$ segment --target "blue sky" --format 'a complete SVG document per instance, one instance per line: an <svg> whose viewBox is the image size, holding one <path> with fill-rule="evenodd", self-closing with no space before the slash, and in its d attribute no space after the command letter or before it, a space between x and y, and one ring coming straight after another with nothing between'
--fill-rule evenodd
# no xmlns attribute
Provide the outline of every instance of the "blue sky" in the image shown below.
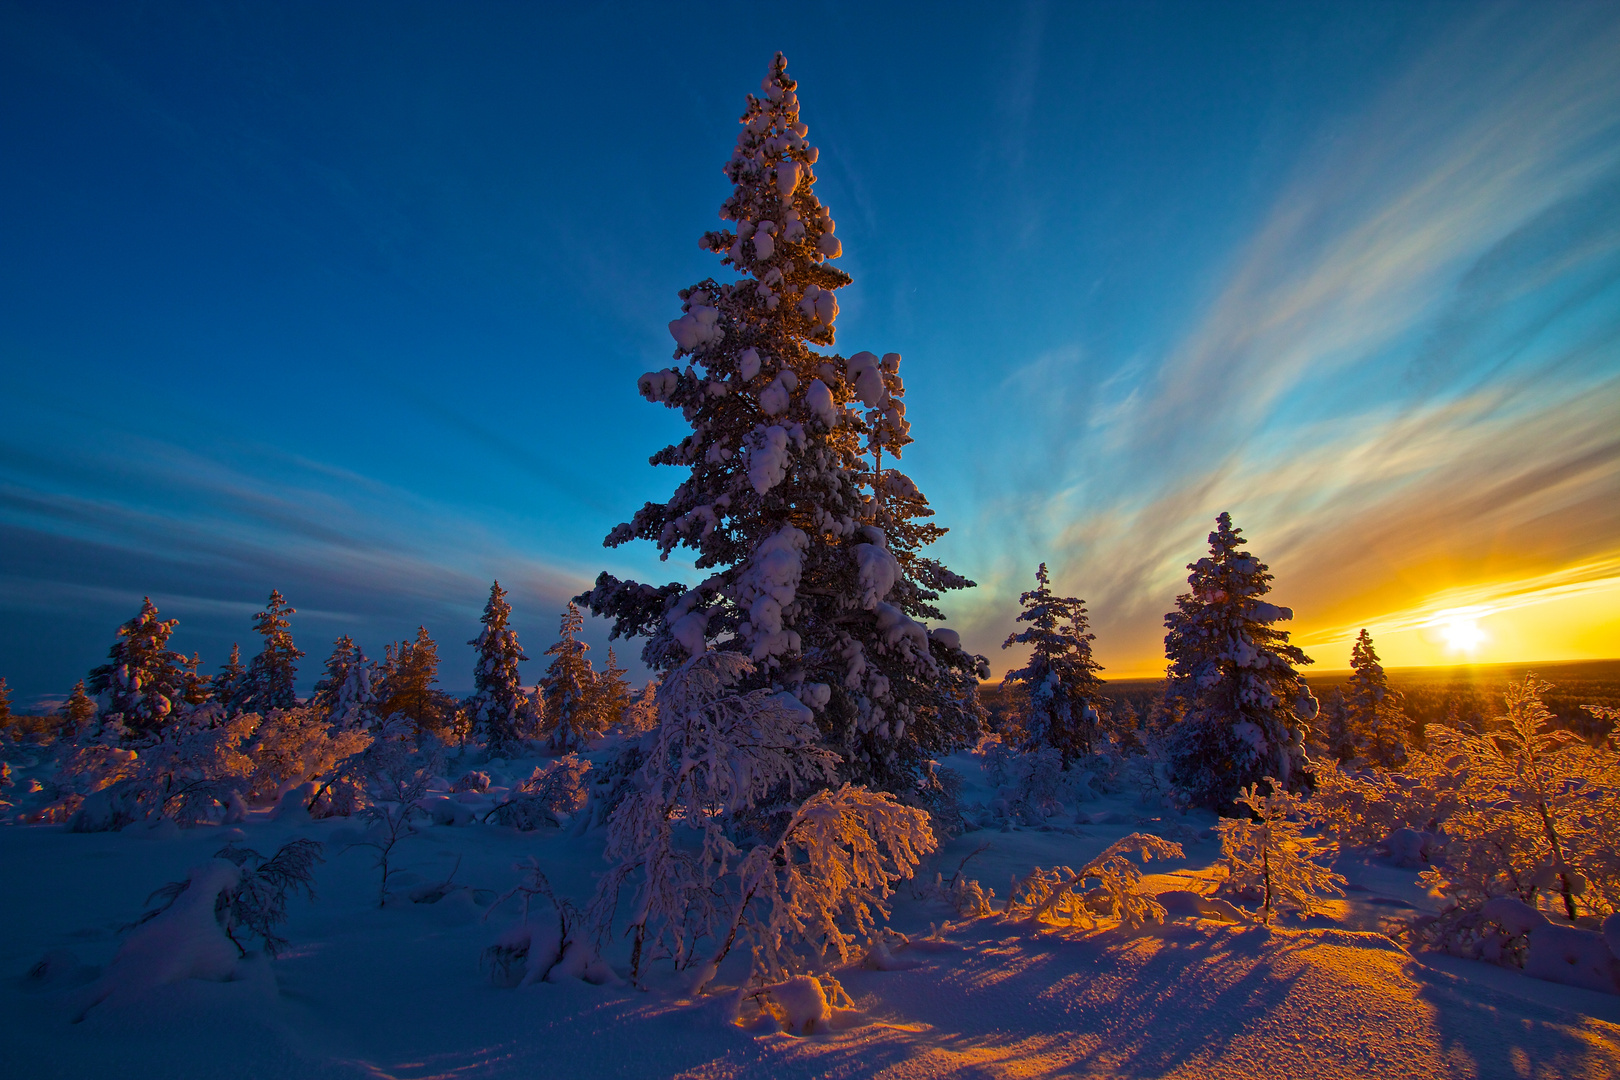
<svg viewBox="0 0 1620 1080"><path fill-rule="evenodd" d="M973 647L996 655L1036 561L1093 604L1100 658L1118 674L1152 667L1167 610L1216 513L1229 508L1273 569L1302 636L1328 665L1362 624L1419 660L1433 611L1540 612L1564 637L1500 615L1496 638L1533 659L1620 654L1620 78L1620 7L1431 4L671 5L0 3L0 15L0 668L23 701L62 693L100 657L145 593L182 624L172 643L215 668L274 586L291 599L309 684L333 637L352 632L372 654L422 623L440 640L447 688L471 685L468 649L491 577L509 586L532 656L552 638L562 601L603 570L660 581L688 574L642 550L601 548L606 530L678 480L645 459L678 431L676 418L635 395L634 377L668 362L677 289L719 269L696 239L715 223L737 116L776 48L787 52L854 285L840 293L839 350L901 351L916 442L904 461L952 531L939 553L982 585L947 611Z"/></svg>

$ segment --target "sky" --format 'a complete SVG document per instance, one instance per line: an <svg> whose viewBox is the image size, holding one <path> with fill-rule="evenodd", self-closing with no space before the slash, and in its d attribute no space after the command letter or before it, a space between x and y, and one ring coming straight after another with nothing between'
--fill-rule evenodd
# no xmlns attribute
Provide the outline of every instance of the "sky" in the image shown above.
<svg viewBox="0 0 1620 1080"><path fill-rule="evenodd" d="M10 3L0 8L0 669L22 704L62 695L101 658L145 594L180 624L171 644L216 669L275 587L293 604L306 691L336 635L349 632L373 655L424 624L440 643L445 689L471 687L471 639L492 578L511 590L516 628L537 659L566 601L603 571L656 582L702 576L642 545L603 549L607 530L681 479L646 457L682 433L678 416L637 396L636 375L669 364L678 290L722 269L696 242L717 220L737 118L777 49L786 52L844 253L837 350L902 353L913 438L903 463L951 530L935 553L980 586L947 602L949 622L1002 673L1019 655L1000 649L1038 562L1089 604L1105 677L1162 671L1162 623L1219 512L1228 510L1272 572L1296 638L1323 668L1342 668L1363 625L1389 665L1620 657L1620 6L1611 4L750 4ZM606 628L592 620L586 635L601 658Z"/></svg>

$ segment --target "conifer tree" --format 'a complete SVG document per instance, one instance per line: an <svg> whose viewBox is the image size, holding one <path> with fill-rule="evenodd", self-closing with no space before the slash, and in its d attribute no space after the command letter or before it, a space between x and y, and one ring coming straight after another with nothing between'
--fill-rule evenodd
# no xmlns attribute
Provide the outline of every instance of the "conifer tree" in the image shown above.
<svg viewBox="0 0 1620 1080"><path fill-rule="evenodd" d="M700 245L744 277L724 283L712 277L680 292L684 313L669 325L682 365L648 373L638 382L643 397L681 411L692 433L651 459L688 473L667 503L649 503L605 540L610 547L641 539L654 542L663 557L682 545L711 576L691 589L677 581L657 588L604 575L578 601L613 621L612 636L645 636L644 662L661 673L714 649L744 654L752 663L741 689L788 690L813 711L825 746L840 755L842 779L915 790L927 759L965 744L980 731L977 676L988 664L962 650L956 633L919 622L941 617L934 603L940 592L973 584L917 552L940 534L921 493L903 473L887 465L909 441L898 354L841 356L812 350L834 345L837 293L851 278L827 263L842 252L831 215L815 196L817 150L807 142L794 81L778 53L758 96L749 95L737 146L724 171L735 186L720 215L736 227L705 233Z"/></svg>
<svg viewBox="0 0 1620 1080"><path fill-rule="evenodd" d="M626 676L628 670L618 665L615 649L609 646L607 661L602 671L596 673L592 690L592 709L598 716L598 726L603 732L623 724L632 703L632 692Z"/></svg>
<svg viewBox="0 0 1620 1080"><path fill-rule="evenodd" d="M294 683L296 675L296 661L306 655L295 647L290 631L290 618L297 610L288 606L279 591L273 590L267 603L267 609L254 616L255 630L264 637L262 651L251 662L236 702L243 710L263 712L273 709L287 710L297 706L297 698Z"/></svg>
<svg viewBox="0 0 1620 1080"><path fill-rule="evenodd" d="M331 716L338 711L340 695L350 681L351 673L355 665L363 660L363 654L350 635L344 634L335 641L333 650L325 664L325 675L315 685L310 704L321 716Z"/></svg>
<svg viewBox="0 0 1620 1080"><path fill-rule="evenodd" d="M447 696L433 688L437 681L438 660L436 643L424 626L419 628L414 642L405 642L389 648L390 668L386 682L386 691L379 711L383 717L401 715L414 723L418 739L424 731L439 734L446 727L454 704Z"/></svg>
<svg viewBox="0 0 1620 1080"><path fill-rule="evenodd" d="M1405 762L1407 755L1406 742L1407 718L1404 712L1402 694L1390 688L1367 629L1362 629L1353 647L1351 659L1352 675L1343 691L1346 719L1356 753L1372 764L1385 768L1397 768Z"/></svg>
<svg viewBox="0 0 1620 1080"><path fill-rule="evenodd" d="M195 653L183 663L181 700L188 706L195 707L208 703L213 698L213 687L210 678L199 673L200 653Z"/></svg>
<svg viewBox="0 0 1620 1080"><path fill-rule="evenodd" d="M1289 790L1299 790L1305 781L1303 750L1306 724L1317 714L1317 703L1294 668L1312 661L1272 624L1292 618L1292 610L1264 602L1272 577L1264 563L1239 549L1248 542L1223 511L1209 539L1211 554L1188 566L1190 591L1177 598L1177 610L1166 615L1166 651L1171 664L1166 692L1167 704L1182 707L1182 716L1172 729L1168 751L1174 783L1194 805L1229 808L1241 790L1273 776Z"/></svg>
<svg viewBox="0 0 1620 1080"><path fill-rule="evenodd" d="M97 711L94 701L87 694L84 680L80 679L75 684L62 710L66 728L65 734L69 737L74 737L87 730Z"/></svg>
<svg viewBox="0 0 1620 1080"><path fill-rule="evenodd" d="M239 703L244 692L246 673L246 667L241 657L239 643L233 643L228 660L212 680L216 699L231 713L240 711Z"/></svg>
<svg viewBox="0 0 1620 1080"><path fill-rule="evenodd" d="M539 685L544 702L542 733L547 735L551 749L560 753L585 749L589 741L602 735L607 727L601 708L597 686L598 676L586 654L590 647L575 637L583 628L583 619L577 605L570 602L561 620L560 639L543 654L554 658Z"/></svg>
<svg viewBox="0 0 1620 1080"><path fill-rule="evenodd" d="M124 725L134 735L149 735L162 730L181 700L184 686L183 668L185 657L166 648L168 641L178 623L177 619L161 620L157 609L147 596L139 613L118 629L118 639L109 652L109 662L91 671L88 688L91 693L106 696L106 712L120 714Z"/></svg>
<svg viewBox="0 0 1620 1080"><path fill-rule="evenodd" d="M1078 757L1092 753L1097 730L1102 683L1095 673L1102 667L1093 660L1087 615L1083 599L1053 595L1045 562L1038 567L1036 590L1024 592L1019 599L1023 609L1016 621L1030 624L1028 629L1009 635L1002 648L1028 643L1033 647L1027 666L1008 673L1005 682L1023 685L1026 707L1023 727L1031 748L1049 746L1060 750L1064 769Z"/></svg>
<svg viewBox="0 0 1620 1080"><path fill-rule="evenodd" d="M4 728L10 725L12 718L10 699L10 690L4 677L0 675L0 728Z"/></svg>
<svg viewBox="0 0 1620 1080"><path fill-rule="evenodd" d="M519 643L517 634L509 625L511 605L505 598L507 592L495 581L481 619L483 628L478 637L468 643L477 649L474 674L474 693L469 702L474 730L483 733L491 755L504 755L518 749L534 729L534 717L528 696L521 685L518 664L528 660Z"/></svg>

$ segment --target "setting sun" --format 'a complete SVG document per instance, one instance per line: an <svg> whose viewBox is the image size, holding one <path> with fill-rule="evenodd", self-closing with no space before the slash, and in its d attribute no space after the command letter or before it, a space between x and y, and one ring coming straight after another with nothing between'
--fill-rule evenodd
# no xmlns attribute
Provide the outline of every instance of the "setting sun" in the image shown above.
<svg viewBox="0 0 1620 1080"><path fill-rule="evenodd" d="M1477 618L1487 612L1479 611L1443 613L1443 618L1436 621L1448 649L1472 655L1486 640L1487 635L1479 625Z"/></svg>

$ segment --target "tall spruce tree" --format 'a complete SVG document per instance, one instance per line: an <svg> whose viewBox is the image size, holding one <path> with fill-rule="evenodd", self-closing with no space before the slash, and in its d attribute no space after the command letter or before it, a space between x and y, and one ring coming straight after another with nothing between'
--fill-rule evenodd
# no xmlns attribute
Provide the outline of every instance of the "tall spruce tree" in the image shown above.
<svg viewBox="0 0 1620 1080"><path fill-rule="evenodd" d="M541 729L555 753L584 749L590 740L601 736L608 725L600 707L600 696L597 686L598 676L586 654L590 647L575 636L583 629L583 619L576 603L570 602L561 620L559 640L543 654L554 658L538 685L545 705Z"/></svg>
<svg viewBox="0 0 1620 1080"><path fill-rule="evenodd" d="M11 692L4 677L0 675L0 729L9 726L12 720L11 702L10 700Z"/></svg>
<svg viewBox="0 0 1620 1080"><path fill-rule="evenodd" d="M294 683L296 676L296 661L306 655L295 647L290 630L290 618L297 610L287 605L279 591L273 590L267 602L266 610L254 615L254 628L264 639L263 647L250 663L235 702L242 710L262 712L272 709L287 710L298 705Z"/></svg>
<svg viewBox="0 0 1620 1080"><path fill-rule="evenodd" d="M1171 662L1166 693L1167 704L1180 707L1181 717L1171 730L1168 752L1174 782L1193 804L1230 809L1241 790L1274 777L1291 791L1305 784L1304 741L1307 723L1317 715L1317 704L1295 668L1312 661L1272 624L1291 619L1293 612L1260 599L1270 591L1271 573L1256 557L1239 549L1248 542L1223 511L1209 539L1211 554L1188 566L1190 591L1177 598L1177 610L1165 615L1167 656Z"/></svg>
<svg viewBox="0 0 1620 1080"><path fill-rule="evenodd" d="M185 656L167 649L168 641L178 623L177 619L163 620L148 596L137 615L118 629L118 639L109 651L109 661L91 671L88 687L91 693L106 696L106 712L121 714L123 723L134 735L151 735L164 728L183 699Z"/></svg>
<svg viewBox="0 0 1620 1080"><path fill-rule="evenodd" d="M523 740L533 733L535 720L530 700L522 687L518 664L528 660L510 623L511 605L505 598L507 594L495 581L481 619L483 628L478 637L468 643L477 649L474 673L474 693L469 701L474 730L482 734L492 755L506 755L520 748Z"/></svg>
<svg viewBox="0 0 1620 1080"><path fill-rule="evenodd" d="M815 713L824 745L840 755L842 778L904 791L917 787L927 758L960 747L980 731L977 677L988 664L962 650L956 634L917 621L942 617L933 603L942 591L973 585L917 551L941 534L920 491L901 471L886 465L909 441L898 354L841 356L811 350L833 346L838 291L851 280L827 261L842 254L831 213L815 196L817 150L806 141L795 83L778 53L758 96L749 95L735 151L724 168L734 187L720 214L736 227L705 233L700 244L743 278L724 282L711 277L679 293L684 313L669 325L682 365L646 374L638 382L644 398L681 411L692 434L651 458L688 472L667 503L649 503L606 537L608 547L639 539L653 541L664 558L679 545L695 551L695 566L713 573L692 589L678 582L654 587L603 575L579 601L613 622L612 636L645 636L643 659L663 672L711 649L745 654L754 665L738 688L788 690Z"/></svg>
<svg viewBox="0 0 1620 1080"><path fill-rule="evenodd" d="M1346 722L1357 755L1382 768L1395 768L1405 763L1407 757L1406 738L1408 719L1404 712L1402 695L1391 688L1367 630L1362 628L1352 648L1351 662L1352 674L1343 691Z"/></svg>
<svg viewBox="0 0 1620 1080"><path fill-rule="evenodd" d="M1033 647L1027 666L1008 673L1004 681L1022 686L1025 707L1022 728L1031 747L1051 746L1061 751L1064 768L1094 750L1103 684L1096 674L1102 667L1092 658L1091 643L1096 637L1090 632L1084 600L1072 597L1060 597L1053 594L1045 562L1036 570L1037 587L1020 595L1023 611L1016 620L1030 626L1009 636L1002 648L1024 643Z"/></svg>

